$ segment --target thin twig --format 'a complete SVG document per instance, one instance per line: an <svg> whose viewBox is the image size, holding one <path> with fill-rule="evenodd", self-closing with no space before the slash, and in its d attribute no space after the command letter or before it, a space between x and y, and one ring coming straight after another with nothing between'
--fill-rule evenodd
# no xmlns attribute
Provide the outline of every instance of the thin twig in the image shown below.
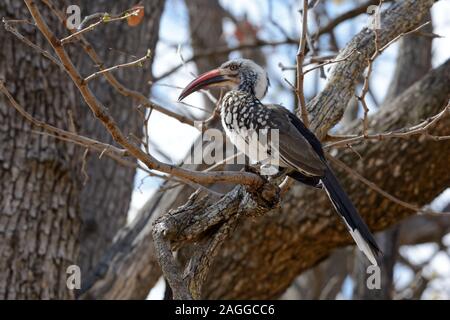
<svg viewBox="0 0 450 320"><path fill-rule="evenodd" d="M189 58L185 59L185 63L189 63L219 55L228 54L235 51L239 51L247 49L257 49L264 46L270 46L274 47L282 45L298 45L300 40L296 39L287 38L280 41L266 41L258 39L251 43L242 44L232 47L225 47L209 49L194 55ZM324 34L329 33L340 24L361 14L367 13L367 7L371 4L375 4L377 1L371 0L357 8L348 12L344 13L328 23L327 25L319 29L317 33L313 35L314 38ZM179 64L153 79L153 82L156 82L171 75L183 67L183 64ZM388 2L393 0L384 0Z"/></svg>
<svg viewBox="0 0 450 320"><path fill-rule="evenodd" d="M15 28L9 24L13 21L9 20L6 20L5 18L1 18L4 25L5 30L11 33L16 36L19 40L27 45L39 53L43 56L48 59L56 65L62 70L64 70L64 68L60 61L48 52L32 42L24 36Z"/></svg>
<svg viewBox="0 0 450 320"><path fill-rule="evenodd" d="M121 83L117 79L112 73L108 72L101 73L111 86L119 93L124 96L135 99L146 108L153 109L177 120L183 123L194 127L194 121L184 116L170 110L150 100L139 91L132 90L126 87ZM88 55L94 63L100 70L104 70L104 64L96 52L94 48L86 39L83 35L79 35L79 39L83 49ZM55 6L51 0L42 0L58 18L63 25L65 21L65 15Z"/></svg>
<svg viewBox="0 0 450 320"><path fill-rule="evenodd" d="M113 66L109 68L103 69L92 74L84 79L86 83L98 77L104 73L120 69L126 68L133 67L137 65L142 66L145 61L149 60L151 56L151 52L150 49L149 49L144 57L138 59L134 61L117 65Z"/></svg>
<svg viewBox="0 0 450 320"><path fill-rule="evenodd" d="M104 143L95 140L87 137L82 136L78 134L55 127L37 119L36 119L21 106L14 98L7 89L2 81L0 81L0 90L8 99L13 107L27 120L35 126L43 129L53 134L87 146L91 146L94 148L104 150L102 149L108 148L108 153L113 153L119 156L124 157L128 156L127 150L118 148L114 146Z"/></svg>
<svg viewBox="0 0 450 320"><path fill-rule="evenodd" d="M304 74L303 71L303 62L305 57L305 53L307 38L307 26L308 4L308 0L303 0L302 21L302 33L300 39L299 46L296 57L297 71L297 79L296 94L298 99L302 120L306 127L309 127L309 122L305 99L303 89Z"/></svg>
<svg viewBox="0 0 450 320"><path fill-rule="evenodd" d="M364 79L363 87L360 94L356 97L361 103L364 111L363 122L363 134L366 138L369 134L368 133L369 128L368 117L369 109L367 104L365 98L369 90L369 85L370 77L374 60L380 55L392 44L401 38L409 34L416 32L420 29L429 24L431 22L429 21L422 24L416 28L407 32L402 33L398 35L390 41L380 48L379 45L379 30L375 28L375 48L374 52L371 57L367 59L367 70ZM380 7L384 0L380 0Z"/></svg>
<svg viewBox="0 0 450 320"><path fill-rule="evenodd" d="M87 167L87 157L89 153L89 148L86 148L82 158L82 162L81 171L84 177L83 182L82 181L83 186L86 185L89 179L89 176L86 169Z"/></svg>
<svg viewBox="0 0 450 320"><path fill-rule="evenodd" d="M319 55L313 56L306 58L303 64L304 67L309 65L312 64L319 64L324 62L331 61L337 57L337 54L329 54L320 56ZM287 70L296 71L298 66L294 65L284 65L281 61L278 65L281 71L289 71Z"/></svg>
<svg viewBox="0 0 450 320"><path fill-rule="evenodd" d="M327 60L315 66L308 69L303 72L304 75L312 71L322 67L326 65L332 64L345 61L349 59L356 51L356 50L357 49L353 50L347 55L346 56L339 59L337 59Z"/></svg>
<svg viewBox="0 0 450 320"><path fill-rule="evenodd" d="M90 15L89 17L93 18L100 17L98 21L82 29L77 31L66 37L60 40L60 45L64 45L76 39L81 35L90 31L91 31L101 24L106 23L128 19L129 17L137 15L141 9L135 9L127 12L118 16L112 16L107 13ZM80 25L81 26L84 24L86 20Z"/></svg>
<svg viewBox="0 0 450 320"><path fill-rule="evenodd" d="M428 130L432 128L442 119L448 114L450 114L450 102L442 111L435 115L418 124L411 127L389 132L375 134L352 136L334 137L338 141L327 144L324 148L328 148L340 146L346 146L352 144L357 143L363 140L376 140L381 141L386 140L392 138L407 138L414 135L426 134L428 136L433 137L428 134ZM437 140L445 140L445 137L436 137Z"/></svg>

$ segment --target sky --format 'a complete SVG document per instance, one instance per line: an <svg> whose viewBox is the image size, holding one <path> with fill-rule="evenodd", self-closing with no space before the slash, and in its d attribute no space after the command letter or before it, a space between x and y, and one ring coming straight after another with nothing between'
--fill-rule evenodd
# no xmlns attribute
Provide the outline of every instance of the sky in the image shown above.
<svg viewBox="0 0 450 320"><path fill-rule="evenodd" d="M192 53L188 45L189 31L187 11L182 0L168 0L161 22L160 33L161 40L157 47L153 69L156 77L182 62L182 58L189 58ZM152 141L157 144L158 148L151 147L152 154L159 158L157 149L161 150L170 157L171 163L179 163L189 149L192 143L198 135L198 131L173 119L154 111L149 123L149 133ZM293 83L294 75L292 71L282 72L278 66L280 62L285 65L294 65L297 48L293 46L281 46L276 48L264 47L264 52L268 61L268 70L270 79L278 79L285 87L271 90L264 100L281 104L291 109L293 104L293 96L283 78ZM450 57L448 48L450 32L450 0L442 0L433 5L432 16L435 33L444 37L433 40L433 66L437 66ZM176 73L153 86L151 98L179 112L177 98L181 89L171 87L184 87L196 73L195 65L191 63L184 66ZM398 44L393 44L375 61L371 81L377 101L382 101L394 69ZM221 0L221 5L236 16L246 15L254 26L268 26L265 22L269 8L266 1L251 0L245 1ZM272 9L272 16L292 38L299 38L300 27L294 21L298 0L275 0ZM141 171L136 174L135 184L129 216L129 220L133 219L137 211L156 191L161 179L147 177ZM362 15L349 22L344 22L335 29L338 43L343 47L369 20L369 15ZM448 292L447 298L450 298L450 260L444 255L437 255L427 270L430 274L437 273L444 276L445 280L438 283L434 286ZM416 248L402 248L403 252L412 259L422 259L432 255L434 250L433 245L424 244ZM328 1L328 11L331 16L336 16L353 8L353 1L345 0ZM277 28L263 27L258 35L261 39L282 40L284 36ZM411 281L412 274L405 268L400 267L396 269L395 276L400 286ZM317 75L313 71L305 77L305 96L310 96L313 91L313 80ZM450 199L449 189L431 204L433 209L438 210ZM237 44L233 37L234 25L230 22L224 22L224 31L230 45ZM187 102L196 106L202 106L203 101L200 93L189 96ZM351 298L351 280L347 280L344 285L341 298ZM162 281L150 294L149 298L154 299L161 298L163 285ZM201 110L189 110L199 117L207 117ZM424 297L435 298L435 292L431 289ZM373 101L368 99L370 110L375 110ZM315 30L314 23L309 23L309 31ZM320 80L319 88L324 86L326 80Z"/></svg>

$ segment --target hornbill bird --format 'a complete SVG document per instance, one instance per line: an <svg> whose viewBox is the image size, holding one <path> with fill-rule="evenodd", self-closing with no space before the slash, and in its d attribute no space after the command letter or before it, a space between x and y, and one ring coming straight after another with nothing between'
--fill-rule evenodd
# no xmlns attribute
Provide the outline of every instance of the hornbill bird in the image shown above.
<svg viewBox="0 0 450 320"><path fill-rule="evenodd" d="M219 68L202 74L185 87L179 97L179 102L192 93L201 89L215 87L225 88L229 90L223 97L220 107L222 124L227 136L237 149L245 154L252 160L259 162L251 158L256 154L250 150L254 145L250 140L256 135L256 139L261 139L262 134L269 135L268 131L276 130L278 146L274 146L269 142L267 151L269 163L275 163L280 170L301 183L318 188L323 188L327 193L338 214L342 217L351 235L359 248L367 257L373 265L377 265L376 257L381 252L373 236L346 193L341 186L327 162L320 142L317 138L303 123L297 116L280 105L270 104L264 104L260 101L265 95L270 84L267 74L264 69L249 59L235 59L223 63ZM272 153L270 148L278 150ZM274 162L276 152L278 158Z"/></svg>

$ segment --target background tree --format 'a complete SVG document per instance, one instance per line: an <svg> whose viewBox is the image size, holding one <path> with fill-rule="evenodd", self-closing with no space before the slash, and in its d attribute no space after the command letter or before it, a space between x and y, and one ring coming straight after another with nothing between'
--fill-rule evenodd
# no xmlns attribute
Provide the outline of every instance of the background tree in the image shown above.
<svg viewBox="0 0 450 320"><path fill-rule="evenodd" d="M1 163L0 175L2 183L0 198L0 250L2 258L0 264L0 298L5 299L47 299L72 297L71 293L66 287L66 268L75 262L78 249L78 239L81 226L79 204L81 187L80 172L81 157L77 149L73 146L44 135L33 134L31 125L9 106L6 98L2 93L0 97L1 119L0 147ZM70 125L68 113L77 114L77 101L74 95L66 94L75 91L73 84L57 66L30 50L10 33L2 31L0 37L3 46L0 52L0 78L14 85L10 89L17 100L36 116L56 126L66 128ZM3 1L0 5L0 16L12 19L30 18L25 6L14 1ZM21 32L37 45L46 47L46 42L33 25L25 25ZM51 15L47 11L46 18Z"/></svg>
<svg viewBox="0 0 450 320"><path fill-rule="evenodd" d="M55 298L67 298L71 296L66 286L66 267L78 261L84 276L96 265L104 249L111 244L113 236L125 224L134 181L135 169L123 166L105 157L98 159L98 155L80 153L79 149L48 137L31 133L31 127L16 113L12 111L2 95L1 100L3 129L2 134L2 184L1 203L2 227L2 264L0 268L0 296L8 299ZM93 118L70 80L58 67L29 49L26 45L20 42L10 33L2 32L0 38L6 45L0 53L2 57L1 78L17 87L10 93L35 116L58 127L69 128L73 123L77 131L112 144L112 139L101 124ZM103 32L89 34L88 38L106 66L125 62L135 55L143 55L148 48L155 52L158 35L159 21L165 1L145 1L146 15L142 23L132 29L127 23L112 24ZM120 126L137 137L142 137L143 130L141 118L131 100L118 94L103 80L92 84L100 99L108 106ZM146 95L150 90L148 82L151 78L151 70L130 69L117 71L116 77ZM74 4L79 5L83 13L108 12L120 13L130 8L130 4L104 1L80 1ZM7 1L0 6L0 16L10 19L30 18L25 4ZM97 68L77 45L71 51L84 74L93 73ZM25 26L21 32L35 44L48 48L38 30L32 26ZM48 9L44 11L49 20L55 19ZM53 27L63 34L63 28L55 22Z"/></svg>

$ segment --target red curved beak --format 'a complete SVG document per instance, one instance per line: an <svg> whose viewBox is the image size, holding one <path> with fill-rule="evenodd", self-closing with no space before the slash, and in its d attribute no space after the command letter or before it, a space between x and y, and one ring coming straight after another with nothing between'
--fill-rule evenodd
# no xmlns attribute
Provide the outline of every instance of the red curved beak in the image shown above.
<svg viewBox="0 0 450 320"><path fill-rule="evenodd" d="M189 95L203 88L222 82L227 81L226 77L222 75L219 69L215 69L208 72L202 74L195 79L184 88L179 97L177 101L180 101Z"/></svg>

